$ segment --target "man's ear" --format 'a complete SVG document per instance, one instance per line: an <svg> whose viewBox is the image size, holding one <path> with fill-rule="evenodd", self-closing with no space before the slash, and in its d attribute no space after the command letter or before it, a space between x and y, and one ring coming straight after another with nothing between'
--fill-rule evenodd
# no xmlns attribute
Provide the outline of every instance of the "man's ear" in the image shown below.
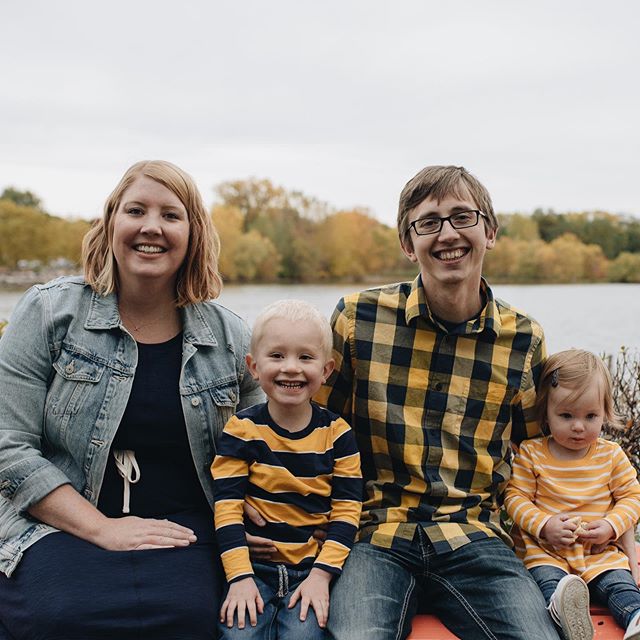
<svg viewBox="0 0 640 640"><path fill-rule="evenodd" d="M335 367L335 361L334 359L330 359L325 362L323 370L323 383L326 383L327 380L333 371Z"/></svg>
<svg viewBox="0 0 640 640"><path fill-rule="evenodd" d="M403 252L411 262L417 262L417 258L415 254L413 246L410 240L409 239L405 240L402 240L400 244L401 244L401 248Z"/></svg>
<svg viewBox="0 0 640 640"><path fill-rule="evenodd" d="M256 380L258 379L257 368L256 362L249 352L245 357L246 364L251 376Z"/></svg>
<svg viewBox="0 0 640 640"><path fill-rule="evenodd" d="M496 241L497 233L497 229L490 228L485 226L486 234L486 247L488 251L494 248Z"/></svg>

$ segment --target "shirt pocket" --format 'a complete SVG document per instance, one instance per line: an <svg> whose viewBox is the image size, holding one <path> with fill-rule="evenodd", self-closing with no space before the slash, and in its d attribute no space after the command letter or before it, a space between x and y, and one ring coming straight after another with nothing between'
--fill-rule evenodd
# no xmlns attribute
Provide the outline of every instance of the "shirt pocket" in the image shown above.
<svg viewBox="0 0 640 640"><path fill-rule="evenodd" d="M47 412L54 416L72 416L78 414L82 409L91 390L96 388L104 373L105 364L96 360L85 354L63 347L58 359L53 365L54 375L49 388L47 399Z"/></svg>

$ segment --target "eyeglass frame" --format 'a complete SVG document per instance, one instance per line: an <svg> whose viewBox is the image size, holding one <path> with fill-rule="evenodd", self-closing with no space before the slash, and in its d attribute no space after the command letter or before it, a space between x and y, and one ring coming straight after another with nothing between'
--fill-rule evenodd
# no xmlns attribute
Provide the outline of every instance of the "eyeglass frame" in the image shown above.
<svg viewBox="0 0 640 640"><path fill-rule="evenodd" d="M479 209L469 209L467 210L459 211L450 215L445 217L427 216L415 220L409 224L409 232L413 227L413 229L417 236L434 235L440 233L445 222L448 222L454 230L470 228L477 226L481 217L488 221L489 217ZM439 229L426 233L419 233L416 227L416 224L425 219L438 219L440 223ZM460 227L456 227L453 223L451 219L456 216L465 213L469 213L472 212L476 213L476 221L472 224Z"/></svg>

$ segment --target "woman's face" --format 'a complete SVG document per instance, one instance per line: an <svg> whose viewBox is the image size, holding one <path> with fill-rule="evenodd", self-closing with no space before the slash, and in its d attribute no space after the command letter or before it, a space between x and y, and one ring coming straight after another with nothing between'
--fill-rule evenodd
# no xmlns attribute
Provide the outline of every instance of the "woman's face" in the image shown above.
<svg viewBox="0 0 640 640"><path fill-rule="evenodd" d="M155 286L161 283L175 290L176 276L185 258L189 242L190 225L186 209L176 194L158 182L146 176L138 176L132 184L124 191L119 206L114 214L112 247L115 260L117 264L120 287L137 286L144 284Z"/></svg>

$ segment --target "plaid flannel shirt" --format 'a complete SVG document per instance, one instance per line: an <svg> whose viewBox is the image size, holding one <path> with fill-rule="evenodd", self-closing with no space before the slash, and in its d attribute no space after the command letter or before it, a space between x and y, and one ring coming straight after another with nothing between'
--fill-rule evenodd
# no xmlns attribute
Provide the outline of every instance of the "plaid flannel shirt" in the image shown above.
<svg viewBox="0 0 640 640"><path fill-rule="evenodd" d="M365 489L360 538L377 546L399 550L408 548L420 524L438 553L454 550L473 540L495 536L511 541L500 525L499 514L502 492L510 476L511 442L540 434L534 414L535 388L546 353L542 327L531 318L494 297L485 280L481 287L487 303L478 317L455 327L447 327L430 313L420 275L412 282L394 284L349 295L340 300L332 317L336 369L316 399L344 417L354 429L360 450Z"/></svg>

